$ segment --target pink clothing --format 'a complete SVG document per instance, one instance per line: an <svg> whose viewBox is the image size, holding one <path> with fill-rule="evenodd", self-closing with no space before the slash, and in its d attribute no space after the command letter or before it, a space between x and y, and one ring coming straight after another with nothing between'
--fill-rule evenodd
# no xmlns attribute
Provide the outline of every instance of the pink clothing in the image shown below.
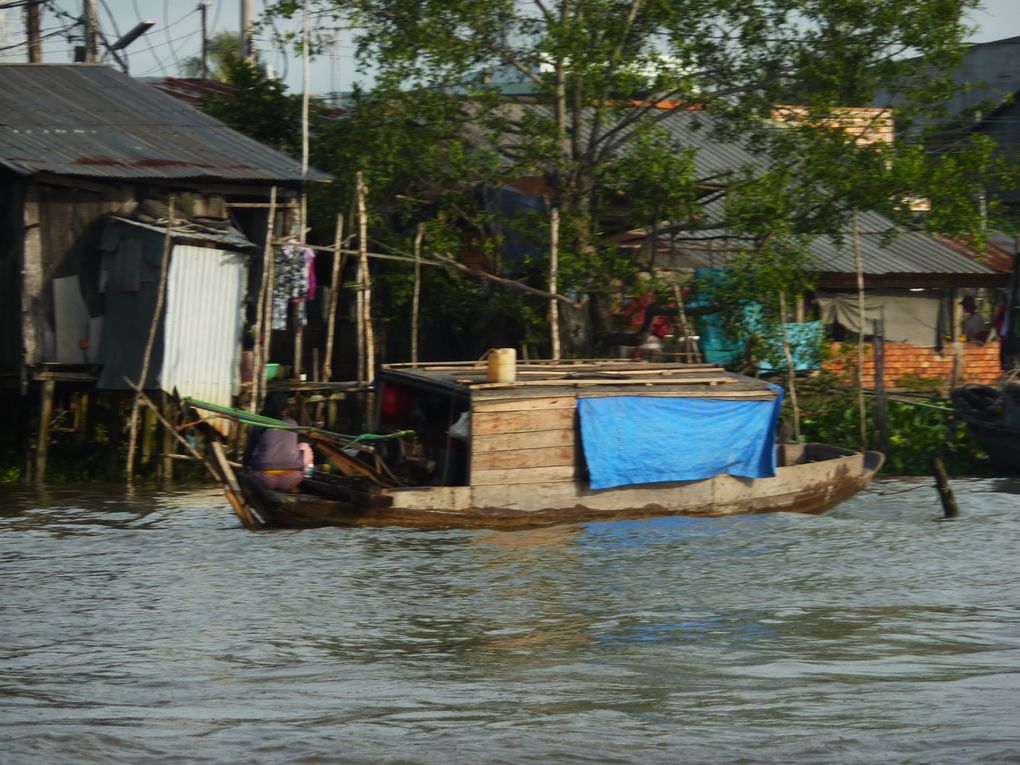
<svg viewBox="0 0 1020 765"><path fill-rule="evenodd" d="M314 454L310 446L305 443L299 443L298 448L303 461L304 468L300 470L290 470L283 472L273 472L253 471L252 475L261 481L267 488L280 491L289 492L296 490L310 468L314 463Z"/></svg>

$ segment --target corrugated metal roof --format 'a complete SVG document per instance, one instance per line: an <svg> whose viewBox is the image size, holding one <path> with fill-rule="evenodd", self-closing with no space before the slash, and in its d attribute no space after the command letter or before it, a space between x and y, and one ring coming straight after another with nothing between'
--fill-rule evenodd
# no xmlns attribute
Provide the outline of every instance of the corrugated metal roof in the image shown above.
<svg viewBox="0 0 1020 765"><path fill-rule="evenodd" d="M0 165L24 176L38 173L123 179L142 178L282 182L301 182L300 161L258 143L187 104L105 66L80 64L72 65L0 64ZM308 180L327 181L331 176L310 169Z"/></svg>
<svg viewBox="0 0 1020 765"><path fill-rule="evenodd" d="M967 254L970 250L960 243L951 243L930 234L898 225L877 212L861 212L859 225L861 257L864 273L870 276L914 274L979 275L998 274L997 270L978 262ZM724 203L720 200L706 206L701 230L681 231L671 250L679 255L673 258L674 266L684 268L720 268L726 266L733 251L746 249L751 244L744 238L731 234L722 223ZM817 236L810 242L809 249L819 272L831 274L856 274L856 268L849 223L840 240L833 236ZM633 243L640 246L646 235L639 229L633 233ZM658 252L667 254L670 250L667 237L662 237ZM711 221L720 221L719 225L713 226Z"/></svg>
<svg viewBox="0 0 1020 765"><path fill-rule="evenodd" d="M872 276L900 274L994 274L1000 273L968 256L978 254L964 245L897 225L878 212L862 212L860 217L861 251L865 273ZM720 139L714 117L706 110L676 110L656 123L672 136L677 145L692 149L696 175L700 178L716 178L725 184L725 177L746 168L764 169L764 160L737 143ZM664 239L657 252L681 253L673 259L683 267L723 267L728 260L728 249L746 248L747 243L729 234L724 225L724 200L718 199L705 206L700 231L683 231L679 236L683 239L671 249ZM817 236L809 246L820 272L835 274L855 274L856 270L848 229L843 234L845 241L841 244L835 236ZM524 105L519 107L552 120L552 111L541 105ZM642 230L633 232L633 243L638 244L647 236ZM626 237L613 237L616 242L626 242ZM623 118L627 113L621 112L617 119Z"/></svg>

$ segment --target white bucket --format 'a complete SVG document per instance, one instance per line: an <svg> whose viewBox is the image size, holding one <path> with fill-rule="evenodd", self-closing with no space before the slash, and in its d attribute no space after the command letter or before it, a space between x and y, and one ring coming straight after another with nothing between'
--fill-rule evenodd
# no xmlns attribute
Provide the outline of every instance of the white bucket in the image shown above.
<svg viewBox="0 0 1020 765"><path fill-rule="evenodd" d="M490 350L488 357L487 378L488 382L503 383L514 382L516 378L516 348L499 348Z"/></svg>

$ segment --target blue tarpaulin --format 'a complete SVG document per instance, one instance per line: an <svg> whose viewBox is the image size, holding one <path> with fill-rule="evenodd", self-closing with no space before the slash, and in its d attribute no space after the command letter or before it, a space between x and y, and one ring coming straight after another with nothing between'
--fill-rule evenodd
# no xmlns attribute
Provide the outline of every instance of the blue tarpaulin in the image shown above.
<svg viewBox="0 0 1020 765"><path fill-rule="evenodd" d="M783 392L776 386L768 386L777 394L774 400L759 401L633 396L586 398L578 399L582 443L593 490L633 484L703 479L722 474L753 478L775 475L775 436Z"/></svg>

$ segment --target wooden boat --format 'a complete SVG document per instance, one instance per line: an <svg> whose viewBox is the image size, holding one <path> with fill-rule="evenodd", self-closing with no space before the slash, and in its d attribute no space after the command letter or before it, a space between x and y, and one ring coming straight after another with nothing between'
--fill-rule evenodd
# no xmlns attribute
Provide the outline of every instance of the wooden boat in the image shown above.
<svg viewBox="0 0 1020 765"><path fill-rule="evenodd" d="M331 471L305 480L296 494L272 493L250 476L233 474L220 449L217 470L236 510L249 528L375 525L427 527L530 527L557 523L676 515L709 516L772 512L822 513L864 489L881 466L884 455L818 444L775 444L780 388L708 365L590 361L582 362L531 362L518 365L514 382L491 382L484 364L385 365L376 379L376 435L358 437L359 452L322 438L312 441ZM733 467L693 478L688 462L697 462L696 470L716 470L699 464L732 449L750 455L767 475L747 476L745 468ZM753 444L739 418L736 427L723 416L721 432L705 432L703 425L729 410L750 414L762 436ZM692 407L708 414L688 423L658 414ZM613 407L627 407L627 423L613 420ZM600 418L609 428L609 438L593 424ZM620 472L615 461L634 463ZM625 441L612 435L619 425Z"/></svg>
<svg viewBox="0 0 1020 765"><path fill-rule="evenodd" d="M1009 475L1020 474L1020 383L1011 383L1000 389L992 386L977 384L966 384L951 391L951 398L956 416L965 422L969 433L982 450L988 453L992 465L999 471Z"/></svg>

